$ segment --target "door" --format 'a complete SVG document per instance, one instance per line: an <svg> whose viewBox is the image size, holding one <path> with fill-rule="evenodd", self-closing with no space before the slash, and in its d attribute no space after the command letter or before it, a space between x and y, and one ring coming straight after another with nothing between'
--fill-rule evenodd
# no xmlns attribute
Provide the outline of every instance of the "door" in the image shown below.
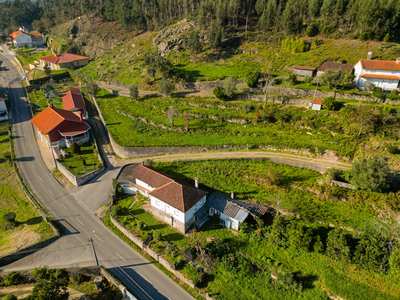
<svg viewBox="0 0 400 300"><path fill-rule="evenodd" d="M175 221L173 217L171 217L171 225L174 226L175 225Z"/></svg>
<svg viewBox="0 0 400 300"><path fill-rule="evenodd" d="M230 224L231 224L230 220L225 220L225 226L226 228L230 228Z"/></svg>
<svg viewBox="0 0 400 300"><path fill-rule="evenodd" d="M211 207L209 212L210 216L213 216L214 214L214 209L212 208Z"/></svg>

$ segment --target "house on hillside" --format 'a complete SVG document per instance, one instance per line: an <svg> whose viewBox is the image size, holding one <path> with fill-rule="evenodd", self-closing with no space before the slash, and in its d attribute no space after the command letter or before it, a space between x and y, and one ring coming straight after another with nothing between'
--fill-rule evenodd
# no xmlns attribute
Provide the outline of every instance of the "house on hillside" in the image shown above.
<svg viewBox="0 0 400 300"><path fill-rule="evenodd" d="M207 193L197 188L199 184L192 186L185 182L175 179L168 175L149 167L140 164L132 174L132 178L135 180L136 186L139 192L150 199L151 203L147 208L155 217L171 225L183 233L186 233L196 220L195 213L203 207L206 201L206 197Z"/></svg>
<svg viewBox="0 0 400 300"><path fill-rule="evenodd" d="M0 121L5 121L9 119L8 116L8 111L6 103L6 97L2 94L0 94Z"/></svg>
<svg viewBox="0 0 400 300"><path fill-rule="evenodd" d="M57 70L83 66L87 65L89 62L90 57L83 56L67 53L64 53L60 54L55 54L48 56L38 58L38 60L43 67L47 65L52 69L53 69Z"/></svg>
<svg viewBox="0 0 400 300"><path fill-rule="evenodd" d="M33 47L33 43L31 35L29 35L29 34L19 30L20 31L16 31L10 34L11 41L14 45L17 48L21 48L25 46L25 45L28 47Z"/></svg>
<svg viewBox="0 0 400 300"><path fill-rule="evenodd" d="M88 142L90 139L90 132L89 134L90 127L83 119L81 115L79 116L70 111L56 108L49 106L30 121L34 124L39 135L52 149L53 146L70 147L71 143L74 142L81 144Z"/></svg>
<svg viewBox="0 0 400 300"><path fill-rule="evenodd" d="M84 118L87 118L87 112L83 97L80 89L78 88L74 88L63 94L62 95L62 100L64 109L73 112L77 115L81 113Z"/></svg>
<svg viewBox="0 0 400 300"><path fill-rule="evenodd" d="M311 109L314 110L321 110L322 108L323 100L315 99L314 99L311 104Z"/></svg>
<svg viewBox="0 0 400 300"><path fill-rule="evenodd" d="M314 77L316 72L316 68L304 66L300 66L294 65L293 68L293 74L303 76L309 76Z"/></svg>
<svg viewBox="0 0 400 300"><path fill-rule="evenodd" d="M357 62L354 68L355 70L355 83L357 87L361 89L365 88L368 84L372 83L375 87L379 87L386 91L390 91L395 89L400 88L400 57L395 60L397 61L370 60L372 59L362 59Z"/></svg>
<svg viewBox="0 0 400 300"><path fill-rule="evenodd" d="M44 36L42 34L38 33L33 33L31 34L30 34L32 41L33 45L40 46L44 45Z"/></svg>
<svg viewBox="0 0 400 300"><path fill-rule="evenodd" d="M354 66L349 64L345 64L332 62L325 62L318 68L317 75L317 76L321 76L326 70L331 69L340 69L342 73L345 73L347 71L350 73L352 73L354 68Z"/></svg>

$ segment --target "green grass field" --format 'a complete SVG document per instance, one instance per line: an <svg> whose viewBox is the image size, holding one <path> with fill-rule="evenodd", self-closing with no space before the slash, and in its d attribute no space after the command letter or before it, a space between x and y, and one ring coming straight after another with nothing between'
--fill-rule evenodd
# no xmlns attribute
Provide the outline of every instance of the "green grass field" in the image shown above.
<svg viewBox="0 0 400 300"><path fill-rule="evenodd" d="M196 268L185 262L184 252L190 252L193 260L202 267L208 266L206 279L197 285L216 299L328 299L327 294L350 300L368 299L371 295L375 299L398 299L400 288L395 275L365 270L354 264L334 260L327 255L290 247L281 247L274 245L268 237L270 230L270 224L267 220L261 230L252 222L236 233L221 226L218 219L212 218L201 228L188 236L179 233L166 224L155 219L152 215L141 208L145 201L127 195L115 205L120 208L120 212L115 216L123 226L144 240L154 233L151 229L161 234L164 240L151 242L150 247L169 261L188 278L196 282L200 275ZM200 175L201 189L210 191L214 189L224 192L234 191L236 198L246 200L256 200L266 205L275 206L278 194L282 200L281 209L297 213L298 219L316 234L324 235L330 230L326 224L331 224L362 229L373 223L378 213L374 211L381 203L380 198L392 199L397 196L348 190L337 188L327 198L326 186L317 184L324 181L324 176L314 171L269 162L268 160L215 160L211 161L156 163L156 168L178 178L191 182L193 177ZM291 287L289 283L274 280L271 276L272 270L285 270L294 274L293 280L303 285L300 290ZM192 246L200 246L213 256L211 261L200 258ZM173 253L169 252L166 240L175 245L177 250ZM278 183L270 174L279 174L280 179ZM149 226L139 230L139 221ZM349 198L340 200L335 199L340 194ZM305 189L314 189L313 193ZM115 206L110 210L115 213Z"/></svg>
<svg viewBox="0 0 400 300"><path fill-rule="evenodd" d="M48 51L45 51L37 53L23 53L22 55L18 55L18 57L21 61L23 66L28 65L36 60L38 59L36 58L52 55L52 54L50 50L46 50Z"/></svg>
<svg viewBox="0 0 400 300"><path fill-rule="evenodd" d="M0 241L0 256L16 251L20 247L26 247L30 245L49 238L54 234L53 230L39 214L34 206L29 201L27 197L22 190L18 182L10 161L7 158L7 154L10 154L10 148L8 135L1 135L0 138L0 200L0 226L1 230ZM16 218L17 226L14 228L6 228L6 223L3 219L3 215L10 212L16 213Z"/></svg>

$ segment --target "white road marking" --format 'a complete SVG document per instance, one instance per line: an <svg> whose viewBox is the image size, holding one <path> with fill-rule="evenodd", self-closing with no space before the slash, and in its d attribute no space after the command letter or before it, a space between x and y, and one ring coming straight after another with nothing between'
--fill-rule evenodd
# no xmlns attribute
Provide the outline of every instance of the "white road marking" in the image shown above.
<svg viewBox="0 0 400 300"><path fill-rule="evenodd" d="M98 238L101 242L103 242L95 233L94 236Z"/></svg>
<svg viewBox="0 0 400 300"><path fill-rule="evenodd" d="M82 225L84 225L78 218L74 218Z"/></svg>
<svg viewBox="0 0 400 300"><path fill-rule="evenodd" d="M43 182L43 181L39 175L38 174L38 178Z"/></svg>
<svg viewBox="0 0 400 300"><path fill-rule="evenodd" d="M152 284L146 277L139 272L138 273L138 274L151 284Z"/></svg>
<svg viewBox="0 0 400 300"><path fill-rule="evenodd" d="M61 202L60 204L67 210L68 210L65 206L65 204L64 206Z"/></svg>
<svg viewBox="0 0 400 300"><path fill-rule="evenodd" d="M34 170L35 168L33 164L32 163L31 165Z"/></svg>
<svg viewBox="0 0 400 300"><path fill-rule="evenodd" d="M47 190L50 192L54 197L54 195L50 189Z"/></svg>
<svg viewBox="0 0 400 300"><path fill-rule="evenodd" d="M122 259L122 260L126 262L126 260L116 252L114 253Z"/></svg>

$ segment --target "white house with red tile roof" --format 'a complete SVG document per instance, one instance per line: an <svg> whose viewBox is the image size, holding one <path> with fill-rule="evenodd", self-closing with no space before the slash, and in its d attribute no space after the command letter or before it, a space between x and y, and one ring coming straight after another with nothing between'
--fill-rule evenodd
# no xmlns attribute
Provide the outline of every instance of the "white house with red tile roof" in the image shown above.
<svg viewBox="0 0 400 300"><path fill-rule="evenodd" d="M85 119L87 117L87 113L86 108L82 94L80 88L72 88L74 89L70 89L67 93L62 94L62 100L64 109L73 112L77 115L79 116L79 113L81 113Z"/></svg>
<svg viewBox="0 0 400 300"><path fill-rule="evenodd" d="M149 207L150 212L157 218L173 226L183 233L186 233L190 227L194 224L196 220L195 214L205 205L207 193L185 182L175 179L170 176L152 168L140 164L132 174L139 192L147 197L151 200L151 207Z"/></svg>
<svg viewBox="0 0 400 300"><path fill-rule="evenodd" d="M24 31L20 30L12 32L10 35L11 40L17 48L20 48L26 45L28 47L32 47L36 45L43 45L43 38L42 34L38 33L29 34Z"/></svg>
<svg viewBox="0 0 400 300"><path fill-rule="evenodd" d="M314 110L321 110L322 108L323 100L318 99L314 99L311 104L311 109Z"/></svg>
<svg viewBox="0 0 400 300"><path fill-rule="evenodd" d="M390 91L399 88L400 74L400 58L397 58L396 61L388 61L378 60L362 59L358 61L354 68L355 72L355 83L358 88L363 89L370 83L374 84L376 88L379 87L386 91Z"/></svg>
<svg viewBox="0 0 400 300"><path fill-rule="evenodd" d="M42 140L46 141L48 143L49 147L54 146L69 147L73 141L80 144L90 141L90 135L89 133L90 127L83 119L72 112L50 106L34 117L31 121L35 126L38 133Z"/></svg>
<svg viewBox="0 0 400 300"><path fill-rule="evenodd" d="M38 59L40 63L43 67L47 65L51 67L49 68L56 69L64 69L74 67L78 67L87 65L89 62L90 57L67 53L64 53L60 54L55 54L48 56L38 58Z"/></svg>

